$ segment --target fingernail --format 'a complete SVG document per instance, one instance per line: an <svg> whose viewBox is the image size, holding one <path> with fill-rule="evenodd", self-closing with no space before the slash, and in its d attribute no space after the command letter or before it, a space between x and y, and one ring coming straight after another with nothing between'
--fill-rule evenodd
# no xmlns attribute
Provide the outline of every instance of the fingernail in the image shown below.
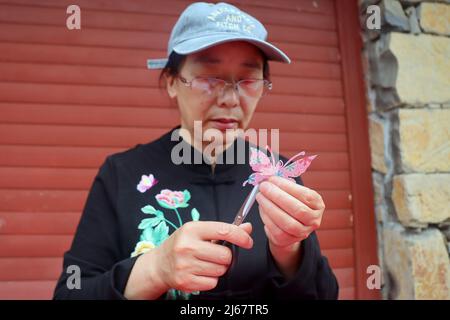
<svg viewBox="0 0 450 320"><path fill-rule="evenodd" d="M263 191L269 191L271 187L270 182L266 181L265 181L261 183L260 189Z"/></svg>

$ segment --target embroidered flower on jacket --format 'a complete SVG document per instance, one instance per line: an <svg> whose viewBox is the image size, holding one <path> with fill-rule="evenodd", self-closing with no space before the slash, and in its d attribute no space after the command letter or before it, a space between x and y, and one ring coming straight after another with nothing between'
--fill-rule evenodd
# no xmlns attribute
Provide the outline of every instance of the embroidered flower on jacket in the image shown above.
<svg viewBox="0 0 450 320"><path fill-rule="evenodd" d="M135 257L148 251L156 247L152 242L148 241L139 241L136 245L134 252L131 255L131 257Z"/></svg>
<svg viewBox="0 0 450 320"><path fill-rule="evenodd" d="M177 216L178 224L166 218L164 212L151 205L147 205L141 208L142 212L150 217L142 219L138 227L142 232L139 241L130 257L135 257L161 245L169 236L169 226L176 230L184 225L178 209L188 207L191 196L189 190L179 191L174 191L167 189L163 189L155 197L156 201L162 208L172 210ZM166 299L189 299L191 295L197 295L201 292L196 291L189 293L171 288L166 294ZM152 175L146 176L144 175L138 187L139 192L144 192L156 184L156 180ZM193 221L198 221L200 218L200 212L195 208L191 208L190 215ZM147 183L151 181L146 179L150 179L155 182Z"/></svg>
<svg viewBox="0 0 450 320"><path fill-rule="evenodd" d="M156 199L159 205L165 208L169 209L184 208L188 206L188 202L190 199L190 194L188 190L184 190L183 192L179 191L172 191L168 189L163 189L157 196L156 194Z"/></svg>
<svg viewBox="0 0 450 320"><path fill-rule="evenodd" d="M146 175L142 175L141 179L138 185L137 186L137 190L143 193L145 192L154 186L158 181L154 178L153 174L151 174L147 176Z"/></svg>

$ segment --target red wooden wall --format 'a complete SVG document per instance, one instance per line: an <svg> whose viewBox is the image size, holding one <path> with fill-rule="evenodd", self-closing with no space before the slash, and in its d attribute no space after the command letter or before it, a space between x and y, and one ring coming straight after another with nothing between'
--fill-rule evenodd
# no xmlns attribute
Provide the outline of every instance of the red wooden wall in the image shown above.
<svg viewBox="0 0 450 320"><path fill-rule="evenodd" d="M170 106L168 98L157 89L157 73L146 69L146 58L164 57L169 33L179 14L187 5L189 1L118 1L76 0L81 9L81 30L67 30L66 25L66 7L73 2L64 0L0 0L0 299L46 299L51 297L61 266L62 254L69 246L92 180L105 156L154 139L178 123L177 109ZM282 153L288 156L301 150L320 154L304 178L307 185L318 190L324 197L327 207L322 227L318 233L323 252L328 256L340 283L340 299L355 299L355 252L353 216L351 199L351 174L342 69L335 3L331 0L230 1L262 21L269 31L269 38L292 58L292 65L271 64L274 91L261 101L252 123L255 128L280 128Z"/></svg>

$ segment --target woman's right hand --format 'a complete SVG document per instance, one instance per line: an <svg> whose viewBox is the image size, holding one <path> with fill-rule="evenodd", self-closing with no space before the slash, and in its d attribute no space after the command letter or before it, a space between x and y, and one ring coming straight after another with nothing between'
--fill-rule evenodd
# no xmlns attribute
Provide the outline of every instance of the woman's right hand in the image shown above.
<svg viewBox="0 0 450 320"><path fill-rule="evenodd" d="M250 236L252 229L250 222L237 226L223 222L205 221L196 221L187 223L177 230L160 246L149 251L138 258L132 271L125 290L125 296L129 299L133 298L154 299L159 297L171 288L187 292L211 290L216 287L219 277L225 274L232 260L232 253L229 248L213 242L224 240L243 248L250 249L253 245L253 241Z"/></svg>

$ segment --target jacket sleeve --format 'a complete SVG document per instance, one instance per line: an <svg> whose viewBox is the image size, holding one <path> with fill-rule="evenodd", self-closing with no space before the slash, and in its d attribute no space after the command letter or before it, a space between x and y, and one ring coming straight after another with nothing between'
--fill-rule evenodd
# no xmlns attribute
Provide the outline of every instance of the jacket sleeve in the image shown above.
<svg viewBox="0 0 450 320"><path fill-rule="evenodd" d="M267 244L268 255L269 281L271 288L271 293L274 299L338 299L339 286L336 278L330 266L326 257L322 256L319 243L316 232L312 232L310 236L301 242L301 260L299 268L293 278L287 281L277 266L275 261ZM303 180L299 177L295 179L298 184L303 185Z"/></svg>
<svg viewBox="0 0 450 320"><path fill-rule="evenodd" d="M112 161L109 156L100 169L92 185L85 205L70 249L64 254L63 271L57 283L54 293L54 299L125 299L123 293L131 271L137 258L120 259L119 246L119 240L115 201L117 193L117 181ZM75 283L76 273L68 266L76 266L80 273L79 289L69 283Z"/></svg>
<svg viewBox="0 0 450 320"><path fill-rule="evenodd" d="M277 266L275 261L267 244L268 253L269 279L270 290L272 298L277 299L319 299L334 300L338 298L339 285L334 274L329 266L327 258L321 255L318 239L314 231L309 237L302 241L300 250L301 258L300 266L295 275L287 281Z"/></svg>

